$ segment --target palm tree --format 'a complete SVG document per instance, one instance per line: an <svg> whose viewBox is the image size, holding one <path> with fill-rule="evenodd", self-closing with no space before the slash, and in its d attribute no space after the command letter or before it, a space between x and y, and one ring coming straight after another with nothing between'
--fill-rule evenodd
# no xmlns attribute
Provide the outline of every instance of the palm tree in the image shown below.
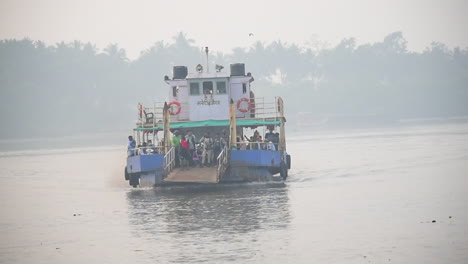
<svg viewBox="0 0 468 264"><path fill-rule="evenodd" d="M126 51L118 46L118 44L116 44L110 43L104 50L104 52L109 56L116 59L127 62L128 60L127 56L126 55Z"/></svg>

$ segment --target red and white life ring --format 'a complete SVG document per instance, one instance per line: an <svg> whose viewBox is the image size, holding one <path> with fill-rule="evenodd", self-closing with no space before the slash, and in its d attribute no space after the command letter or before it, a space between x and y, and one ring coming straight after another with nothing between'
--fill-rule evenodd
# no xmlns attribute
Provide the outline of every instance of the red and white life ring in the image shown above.
<svg viewBox="0 0 468 264"><path fill-rule="evenodd" d="M237 103L237 108L239 111L244 113L249 111L251 108L251 106L250 99L244 97L244 98L239 99ZM241 107L241 103L243 102L246 102L247 103L247 107Z"/></svg>
<svg viewBox="0 0 468 264"><path fill-rule="evenodd" d="M173 115L178 115L181 111L181 104L177 101L173 101L169 103L168 106L170 109L170 114ZM171 107L173 104L177 105L177 109L174 113L172 110L172 107Z"/></svg>

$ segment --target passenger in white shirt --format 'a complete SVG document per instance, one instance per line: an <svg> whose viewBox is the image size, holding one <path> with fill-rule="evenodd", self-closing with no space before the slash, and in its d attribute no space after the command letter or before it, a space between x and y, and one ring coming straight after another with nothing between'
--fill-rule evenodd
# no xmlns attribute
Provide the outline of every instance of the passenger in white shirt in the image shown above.
<svg viewBox="0 0 468 264"><path fill-rule="evenodd" d="M271 139L269 140L268 141L266 148L267 146L267 150L273 151L277 151L276 150L275 146Z"/></svg>

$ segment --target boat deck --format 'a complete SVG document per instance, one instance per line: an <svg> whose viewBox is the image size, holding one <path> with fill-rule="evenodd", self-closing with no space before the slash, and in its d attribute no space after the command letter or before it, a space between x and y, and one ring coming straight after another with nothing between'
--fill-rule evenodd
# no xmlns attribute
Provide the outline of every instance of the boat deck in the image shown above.
<svg viewBox="0 0 468 264"><path fill-rule="evenodd" d="M193 168L177 168L172 171L164 180L164 182L169 182L190 183L218 183L217 174L217 167L204 167L202 168L197 167Z"/></svg>

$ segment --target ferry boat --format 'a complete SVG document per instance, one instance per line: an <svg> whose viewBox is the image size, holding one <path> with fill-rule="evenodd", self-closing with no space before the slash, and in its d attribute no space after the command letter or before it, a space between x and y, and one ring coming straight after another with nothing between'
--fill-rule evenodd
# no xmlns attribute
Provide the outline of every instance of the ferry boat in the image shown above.
<svg viewBox="0 0 468 264"><path fill-rule="evenodd" d="M125 178L131 186L159 186L181 184L214 184L240 182L271 181L286 181L291 164L291 158L286 149L284 102L279 96L269 99L255 97L251 85L254 79L251 73L245 73L245 65L241 63L230 64L230 73L222 72L223 67L217 64L214 72L205 71L202 65L196 65L194 73L188 73L187 66L174 66L172 78L165 76L164 80L168 87L168 102L156 103L148 107L138 103L138 117L129 146L125 170ZM216 154L212 164L200 164L203 146L197 144L197 148L190 150L193 163L187 164L180 154L181 149L170 142L175 133L185 135L189 132L194 135L197 143L207 132L214 138L222 139L223 144Z"/></svg>

